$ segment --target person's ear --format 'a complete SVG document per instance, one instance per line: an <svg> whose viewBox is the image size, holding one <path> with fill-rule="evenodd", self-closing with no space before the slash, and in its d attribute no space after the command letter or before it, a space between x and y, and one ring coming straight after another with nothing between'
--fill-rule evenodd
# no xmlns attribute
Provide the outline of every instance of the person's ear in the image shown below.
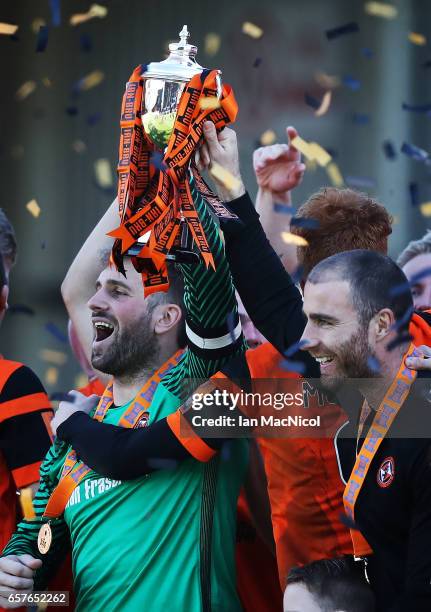
<svg viewBox="0 0 431 612"><path fill-rule="evenodd" d="M157 306L154 310L153 314L154 328L154 332L157 334L165 334L175 327L180 321L182 317L182 312L180 307L175 304L163 304Z"/></svg>
<svg viewBox="0 0 431 612"><path fill-rule="evenodd" d="M9 286L4 284L0 292L0 314L4 314L8 308L8 304Z"/></svg>
<svg viewBox="0 0 431 612"><path fill-rule="evenodd" d="M387 338L387 337L394 329L395 321L396 323L394 314L392 310L387 308L381 310L372 318L370 331L374 338L375 342L381 341Z"/></svg>

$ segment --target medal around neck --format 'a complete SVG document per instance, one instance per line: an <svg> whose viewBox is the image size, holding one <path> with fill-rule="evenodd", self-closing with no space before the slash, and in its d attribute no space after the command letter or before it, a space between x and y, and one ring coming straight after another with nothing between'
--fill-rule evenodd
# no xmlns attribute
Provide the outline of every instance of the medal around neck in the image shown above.
<svg viewBox="0 0 431 612"><path fill-rule="evenodd" d="M52 540L52 531L49 523L44 523L41 527L38 534L38 549L41 554L46 554L49 550L51 546Z"/></svg>

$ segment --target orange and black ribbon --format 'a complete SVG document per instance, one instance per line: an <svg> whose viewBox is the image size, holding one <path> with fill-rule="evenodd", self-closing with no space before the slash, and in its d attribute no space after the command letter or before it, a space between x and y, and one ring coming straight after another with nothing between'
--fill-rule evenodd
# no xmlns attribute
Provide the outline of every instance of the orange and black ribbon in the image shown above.
<svg viewBox="0 0 431 612"><path fill-rule="evenodd" d="M132 259L135 269L142 273L145 295L158 291L167 291L169 286L166 262L166 255L178 239L181 218L185 219L205 265L214 267L214 260L192 198L189 182L189 169L192 157L202 138L204 121L211 120L219 130L235 120L238 108L232 89L228 85L223 86L219 107L215 109L202 109L199 102L201 98L217 96L217 70L206 70L190 79L181 97L172 134L161 164L157 167L151 163L151 155L156 152L154 145L146 135L141 119L141 109L144 85L142 76L143 66L138 66L131 75L122 101L118 173L118 193L120 226L108 234L116 239L112 251L112 259L118 270L124 272L123 256L139 237L151 230L150 240L137 256ZM200 176L196 167L192 167L197 189L201 192L216 214L221 217L235 218L212 192Z"/></svg>

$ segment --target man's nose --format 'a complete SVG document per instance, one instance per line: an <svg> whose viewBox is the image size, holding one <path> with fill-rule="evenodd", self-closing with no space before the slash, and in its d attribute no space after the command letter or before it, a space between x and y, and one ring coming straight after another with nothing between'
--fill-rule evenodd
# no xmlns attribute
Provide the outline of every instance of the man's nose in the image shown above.
<svg viewBox="0 0 431 612"><path fill-rule="evenodd" d="M108 306L106 302L103 298L102 292L103 291L99 290L88 300L87 304L88 308L94 313L101 311L107 310Z"/></svg>
<svg viewBox="0 0 431 612"><path fill-rule="evenodd" d="M307 351L317 347L319 343L319 339L316 336L311 327L308 322L300 339L300 349Z"/></svg>

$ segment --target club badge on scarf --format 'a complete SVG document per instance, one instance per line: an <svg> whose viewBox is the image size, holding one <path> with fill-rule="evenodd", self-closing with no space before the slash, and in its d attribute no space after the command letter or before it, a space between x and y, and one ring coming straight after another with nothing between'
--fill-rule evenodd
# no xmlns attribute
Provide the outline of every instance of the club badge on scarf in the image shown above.
<svg viewBox="0 0 431 612"><path fill-rule="evenodd" d="M118 178L118 193L120 226L108 234L116 239L112 251L112 260L118 270L124 273L123 256L139 237L151 230L150 240L132 260L135 269L142 274L145 296L157 291L167 291L169 287L166 260L166 256L174 245L178 244L180 223L182 219L186 222L205 265L214 267L214 261L201 223L194 205L189 182L189 170L193 155L201 140L204 121L211 120L219 130L235 120L238 108L231 86L223 85L219 108L200 108L200 98L217 97L217 70L204 70L189 81L181 97L173 130L163 157L157 164L151 163L157 152L151 140L147 137L141 121L141 109L144 84L142 76L143 66L139 65L132 74L123 97L120 123L121 129L119 151ZM195 184L218 217L236 218L211 191L194 167Z"/></svg>

